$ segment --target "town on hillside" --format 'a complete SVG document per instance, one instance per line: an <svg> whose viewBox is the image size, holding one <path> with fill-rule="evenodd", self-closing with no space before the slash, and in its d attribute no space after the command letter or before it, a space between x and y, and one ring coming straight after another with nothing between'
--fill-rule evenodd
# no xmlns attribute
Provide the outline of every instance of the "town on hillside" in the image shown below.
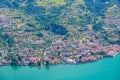
<svg viewBox="0 0 120 80"><path fill-rule="evenodd" d="M104 0L100 3L101 0L50 0L32 0L34 1L28 0L8 0L4 1L4 0L0 2L0 66L18 65L21 66L46 66L58 64L77 64L81 63L94 62L100 59L109 57L113 57L120 54L120 9L119 2L113 0L109 1Z"/></svg>

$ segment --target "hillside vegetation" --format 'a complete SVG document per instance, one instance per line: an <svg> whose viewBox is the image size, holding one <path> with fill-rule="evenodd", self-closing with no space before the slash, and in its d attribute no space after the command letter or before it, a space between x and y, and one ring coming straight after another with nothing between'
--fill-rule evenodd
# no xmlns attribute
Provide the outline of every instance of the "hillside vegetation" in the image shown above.
<svg viewBox="0 0 120 80"><path fill-rule="evenodd" d="M3 58L4 59L9 63L12 65L19 64L17 65L22 64L22 62L27 56L27 58L31 58L36 57L40 59L38 63L41 64L48 61L52 64L52 60L56 60L56 63L60 63L68 58L74 53L73 55L83 54L80 52L83 52L87 50L85 49L92 50L87 48L89 47L80 48L81 44L85 46L91 45L92 43L100 46L105 47L115 45L120 46L120 1L118 0L0 0L0 56L1 54L0 59L1 63ZM63 58L64 52L68 52L70 54L67 58ZM75 57L70 57L74 59L79 61L79 59L74 56ZM32 63L32 61L28 63L33 66L34 60ZM103 50L104 51L98 51L98 53L96 54L103 52L107 52ZM63 53L62 57L59 55ZM67 42L71 42L68 45ZM91 51L90 53L96 53ZM79 42L78 44L75 42ZM53 45L55 46L57 47L53 47ZM75 50L78 49L79 47L79 50ZM50 56L51 54L52 58Z"/></svg>

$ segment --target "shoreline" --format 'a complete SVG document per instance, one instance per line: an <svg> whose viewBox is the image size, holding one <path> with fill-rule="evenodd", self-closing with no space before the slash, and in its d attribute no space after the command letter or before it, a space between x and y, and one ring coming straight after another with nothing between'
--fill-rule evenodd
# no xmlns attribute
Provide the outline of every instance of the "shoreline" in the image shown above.
<svg viewBox="0 0 120 80"><path fill-rule="evenodd" d="M14 78L10 79L12 77L10 76L15 76L14 79L15 80L32 80L34 76L34 79L37 80L55 80L53 79L58 80L56 79L61 80L97 80L95 79L102 80L107 80L109 76L109 80L111 80L112 78L112 80L116 79L117 74L119 79L119 72L120 62L119 64L120 59L120 55L112 58L107 58L96 61L98 62L85 64L72 65L66 64L67 65L62 64L54 65L45 67L31 66L6 66L0 67L1 74L0 78L3 80L14 80L12 79ZM112 73L109 73L110 72ZM83 76L84 75L86 76ZM97 77L99 78L96 78Z"/></svg>
<svg viewBox="0 0 120 80"><path fill-rule="evenodd" d="M29 66L27 67L34 67L45 68L53 66L62 65L77 65L84 64L93 63L103 59L107 59L116 57L120 55L120 52L116 53L115 55L111 56L106 56L102 58L96 59L98 60L90 61L83 62L73 63L65 63L53 64L45 66L41 66L33 65L34 66L26 65L9 65L11 64L4 65L0 65L0 67L9 66L14 66L25 67Z"/></svg>

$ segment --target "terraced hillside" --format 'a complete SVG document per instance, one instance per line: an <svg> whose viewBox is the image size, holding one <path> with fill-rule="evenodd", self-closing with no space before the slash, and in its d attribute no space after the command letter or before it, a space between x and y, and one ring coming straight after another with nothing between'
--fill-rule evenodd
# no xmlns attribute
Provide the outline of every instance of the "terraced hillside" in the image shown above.
<svg viewBox="0 0 120 80"><path fill-rule="evenodd" d="M108 56L114 56L120 52L120 1L118 0L0 0L0 65L35 65L39 66L55 64L64 63L78 63L82 62L95 61L101 58Z"/></svg>

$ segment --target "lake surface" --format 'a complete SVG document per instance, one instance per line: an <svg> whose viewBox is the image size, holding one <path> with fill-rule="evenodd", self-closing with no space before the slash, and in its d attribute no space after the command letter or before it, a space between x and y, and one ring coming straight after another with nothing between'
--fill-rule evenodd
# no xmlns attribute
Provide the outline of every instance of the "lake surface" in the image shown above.
<svg viewBox="0 0 120 80"><path fill-rule="evenodd" d="M93 63L82 64L76 65L62 65L52 66L45 68L31 67L27 66L27 67L9 66L4 66L0 67L0 80L120 80L120 55L118 56L117 56L113 58L111 58L103 59Z"/></svg>

